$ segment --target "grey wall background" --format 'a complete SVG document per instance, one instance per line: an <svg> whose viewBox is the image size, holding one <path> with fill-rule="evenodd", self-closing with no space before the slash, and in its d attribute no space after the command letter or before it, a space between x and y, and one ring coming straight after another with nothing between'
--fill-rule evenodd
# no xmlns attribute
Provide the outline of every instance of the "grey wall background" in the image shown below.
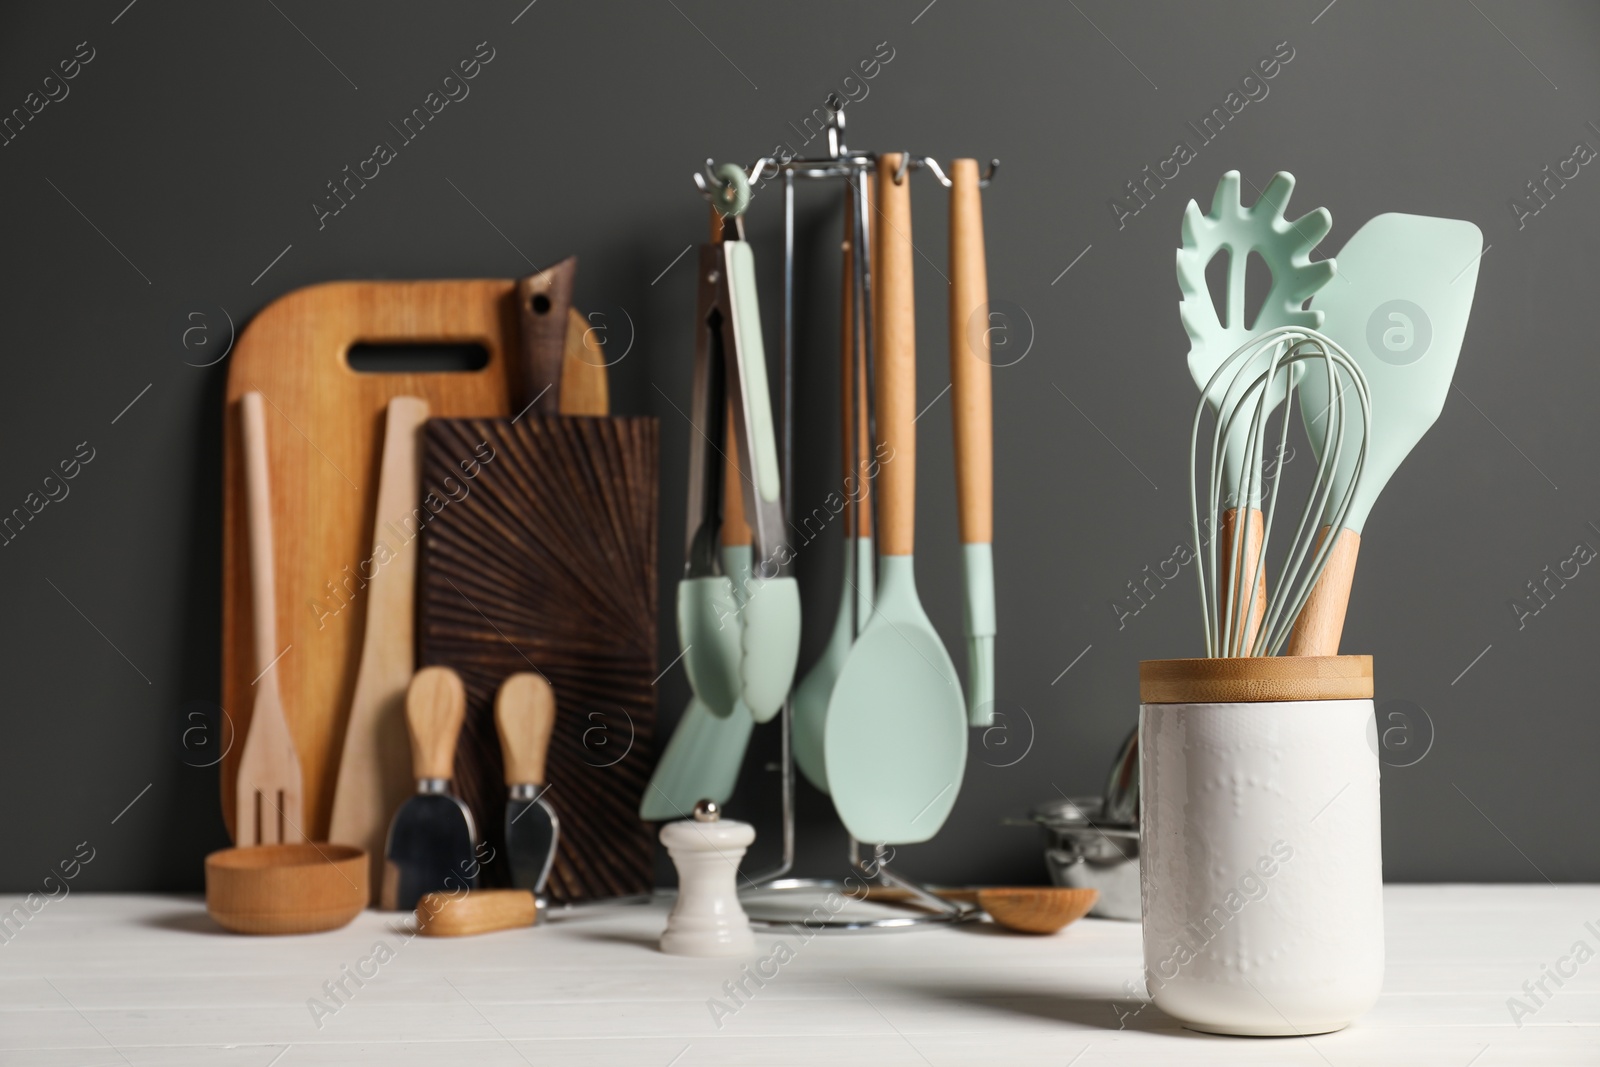
<svg viewBox="0 0 1600 1067"><path fill-rule="evenodd" d="M1600 615L1600 574L1587 567L1521 628L1510 601L1582 542L1600 547L1595 405L1600 386L1592 329L1600 176L1590 164L1522 225L1507 202L1582 142L1600 147L1600 9L1589 3L1074 3L741 4L687 0L607 5L511 0L465 5L101 1L8 6L0 36L0 107L9 111L86 40L94 57L0 154L5 385L0 391L0 512L20 505L84 441L95 458L0 554L5 734L0 740L0 889L26 890L85 839L97 849L82 884L99 889L197 889L203 852L223 844L214 768L198 768L182 732L219 692L220 393L225 373L182 330L205 322L215 343L282 292L329 278L509 276L577 252L580 307L630 316L637 336L613 378L614 408L663 419L663 596L677 575L687 434L693 277L679 253L705 230L689 175L706 156L747 162L788 141L831 91L848 92L852 144L1005 161L985 199L991 294L1033 333L1025 359L995 373L1002 730L976 734L961 802L938 839L900 852L909 872L946 881L1034 882L1044 877L1036 834L998 823L1062 792L1095 792L1136 711L1136 661L1199 652L1195 599L1187 574L1121 625L1112 604L1183 536L1190 384L1172 270L1182 208L1232 167L1260 186L1278 168L1299 175L1295 213L1326 204L1336 222L1325 255L1376 212L1395 210L1473 219L1489 242L1456 385L1440 421L1390 486L1367 529L1344 648L1378 655L1380 714L1406 712L1384 753L1385 865L1392 880L1575 880L1600 878L1600 853L1577 845L1565 815L1599 804L1592 660ZM946 372L943 191L916 179L920 363L919 567L924 603L951 645L959 648L959 589ZM801 441L833 410L837 212L819 197L803 200L801 356ZM356 200L319 230L311 201L484 40L494 61ZM1159 160L1283 41L1294 58L1199 156L1120 229L1108 201ZM834 614L838 549L827 543L804 554L808 664ZM821 796L801 790L802 869L839 874L844 837ZM760 848L774 849L775 781L757 753L733 807L766 827ZM832 429L803 447L796 502L821 500L836 478ZM751 233L776 296L778 221L775 196L754 207ZM677 670L660 683L669 721L687 698ZM881 45L893 55L872 80L845 82Z"/></svg>

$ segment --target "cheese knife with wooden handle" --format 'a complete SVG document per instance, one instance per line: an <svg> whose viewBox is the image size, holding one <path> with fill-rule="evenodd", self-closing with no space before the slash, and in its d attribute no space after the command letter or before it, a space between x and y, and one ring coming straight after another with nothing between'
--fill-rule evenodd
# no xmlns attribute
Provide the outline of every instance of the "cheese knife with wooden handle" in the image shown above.
<svg viewBox="0 0 1600 1067"><path fill-rule="evenodd" d="M556 715L555 695L547 679L530 671L510 675L500 686L494 707L509 793L505 817L505 836L513 886L533 892L542 906L545 884L554 858L559 834L559 818L544 796L550 788L546 780L546 760Z"/></svg>

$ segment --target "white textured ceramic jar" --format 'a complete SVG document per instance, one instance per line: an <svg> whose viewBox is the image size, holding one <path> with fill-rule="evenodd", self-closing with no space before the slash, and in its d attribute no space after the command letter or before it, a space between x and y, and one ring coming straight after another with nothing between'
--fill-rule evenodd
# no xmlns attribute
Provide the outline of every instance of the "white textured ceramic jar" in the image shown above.
<svg viewBox="0 0 1600 1067"><path fill-rule="evenodd" d="M1368 1009L1380 994L1384 965L1379 778L1370 656L1148 661L1141 666L1142 911L1146 982L1155 1004L1191 1029L1238 1035L1316 1034L1341 1029Z"/></svg>

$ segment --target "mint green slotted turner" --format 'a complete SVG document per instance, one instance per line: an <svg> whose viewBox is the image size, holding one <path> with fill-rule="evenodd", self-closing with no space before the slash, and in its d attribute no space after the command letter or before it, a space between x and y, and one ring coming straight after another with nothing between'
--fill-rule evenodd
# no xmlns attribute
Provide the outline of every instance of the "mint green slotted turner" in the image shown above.
<svg viewBox="0 0 1600 1067"><path fill-rule="evenodd" d="M1284 214L1296 180L1287 172L1276 173L1253 207L1243 207L1240 198L1241 174L1230 170L1219 180L1210 214L1203 216L1194 200L1187 205L1182 224L1182 245L1176 257L1181 319L1192 344L1187 360L1198 389L1206 389L1221 364L1253 336L1278 326L1321 327L1321 311L1301 309L1307 299L1322 290L1335 271L1334 260L1310 261L1310 253L1332 227L1331 214L1321 207L1292 222ZM1236 421L1226 443L1228 464L1223 487L1236 507L1244 454L1249 438L1248 421ZM1272 282L1254 322L1246 322L1246 267L1250 253L1258 254L1272 273ZM1229 269L1223 314L1219 314L1206 283L1206 268L1214 257L1227 252ZM1206 398L1214 412L1237 407L1239 397L1222 395L1224 384ZM1241 389L1253 376L1241 373L1235 380ZM1286 387L1281 384L1273 405L1282 403Z"/></svg>
<svg viewBox="0 0 1600 1067"><path fill-rule="evenodd" d="M1220 179L1209 215L1203 215L1194 200L1187 205L1182 224L1182 245L1176 254L1181 320L1192 343L1187 362L1198 389L1207 390L1206 402L1219 418L1248 401L1243 393L1256 374L1240 373L1217 385L1211 382L1219 367L1254 336L1278 326L1320 327L1322 312L1302 309L1306 300L1324 287L1335 271L1334 260L1310 261L1310 253L1332 227L1331 213L1321 207L1291 222L1284 213L1296 183L1292 173L1277 172L1252 207L1241 206L1241 173L1229 170ZM1241 485L1261 485L1261 478L1246 479L1243 465L1251 434L1250 419L1236 419L1226 440L1223 491L1226 506L1216 534L1222 560L1240 562L1239 574L1254 573L1262 536L1262 515L1258 488L1253 499L1240 500ZM1259 255L1271 272L1272 282L1254 322L1245 322L1247 261L1251 252ZM1220 315L1206 283L1206 267L1216 256L1227 253L1228 271L1223 310ZM1239 644L1248 649L1267 605L1264 576ZM1287 380L1279 379L1264 413L1274 410L1286 398ZM1263 352L1254 366L1257 373L1265 371L1270 353ZM1237 544L1242 529L1245 545Z"/></svg>
<svg viewBox="0 0 1600 1067"><path fill-rule="evenodd" d="M1337 254L1342 282L1325 287L1312 301L1324 318L1321 330L1349 352L1367 378L1371 396L1371 433L1363 473L1327 564L1297 620L1288 645L1288 655L1337 655L1364 522L1387 481L1439 416L1452 382L1473 301L1483 243L1482 233L1472 222L1389 212L1370 219ZM1322 422L1330 402L1326 380L1312 373L1301 386L1301 413L1314 449L1324 437ZM1346 493L1353 473L1354 449L1342 454L1329 500L1330 507ZM1359 433L1350 420L1360 417L1346 409L1346 434Z"/></svg>

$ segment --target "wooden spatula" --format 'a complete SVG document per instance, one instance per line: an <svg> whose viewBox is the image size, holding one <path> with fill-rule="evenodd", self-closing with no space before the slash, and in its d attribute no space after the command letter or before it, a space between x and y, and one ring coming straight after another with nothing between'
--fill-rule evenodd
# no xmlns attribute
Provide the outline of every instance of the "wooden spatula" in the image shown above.
<svg viewBox="0 0 1600 1067"><path fill-rule="evenodd" d="M277 646L274 549L272 536L268 450L263 397L258 391L240 397L246 469L255 657L258 671L251 719L238 770L235 844L241 846L302 842L305 838L302 809L303 781L297 752L290 733L279 686L277 663L284 651Z"/></svg>
<svg viewBox="0 0 1600 1067"><path fill-rule="evenodd" d="M350 707L332 807L329 841L364 848L373 863L370 882L375 898L381 887L385 836L392 814L414 790L405 718L405 695L414 671L413 609L420 520L415 516L420 498L420 429L428 414L427 401L414 397L395 397L388 404L370 555L360 568L372 572L366 593L362 654Z"/></svg>

